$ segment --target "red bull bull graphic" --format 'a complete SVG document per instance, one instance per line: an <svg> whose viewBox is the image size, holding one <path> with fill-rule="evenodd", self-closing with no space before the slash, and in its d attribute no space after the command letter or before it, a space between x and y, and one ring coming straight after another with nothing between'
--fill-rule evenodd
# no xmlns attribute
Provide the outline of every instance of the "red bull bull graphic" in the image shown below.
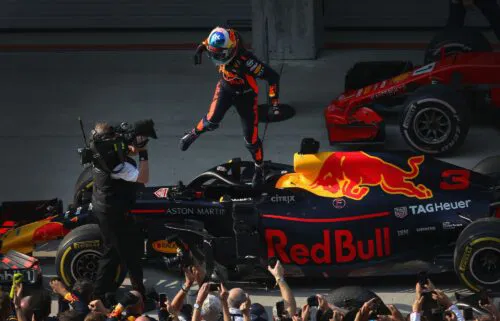
<svg viewBox="0 0 500 321"><path fill-rule="evenodd" d="M346 197L355 200L360 200L366 197L372 187L379 186L386 194L398 194L411 198L428 199L433 197L433 192L423 184L416 184L412 181L420 174L420 165L425 161L425 156L421 155L408 158L407 163L409 168L405 170L378 157L370 155L364 152L324 152L316 154L295 154L294 159L295 172L282 176L275 186L279 188L301 188L317 195L332 198Z"/></svg>
<svg viewBox="0 0 500 321"><path fill-rule="evenodd" d="M322 232L322 239L320 242L310 245L300 243L290 244L287 236L284 231L276 229L266 229L265 234L269 258L275 257L285 264L296 264L300 265L309 264L319 264L348 263L357 260L367 261L391 256L391 248L390 231L388 227L374 229L373 238L367 239L366 235L363 240L356 239L352 232L346 229L340 229L334 230L324 229Z"/></svg>

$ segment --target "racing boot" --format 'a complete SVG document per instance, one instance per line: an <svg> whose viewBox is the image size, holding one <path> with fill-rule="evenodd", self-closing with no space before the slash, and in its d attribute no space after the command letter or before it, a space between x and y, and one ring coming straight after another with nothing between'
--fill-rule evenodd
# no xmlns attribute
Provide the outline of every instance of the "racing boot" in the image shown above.
<svg viewBox="0 0 500 321"><path fill-rule="evenodd" d="M192 129L184 134L184 135L180 140L179 145L179 149L180 147L181 151L186 151L193 142L199 137L199 133L197 133L196 129Z"/></svg>
<svg viewBox="0 0 500 321"><path fill-rule="evenodd" d="M264 186L264 170L262 162L260 165L256 163L255 164L255 168L253 177L252 182L252 187L254 188L261 187L263 184Z"/></svg>

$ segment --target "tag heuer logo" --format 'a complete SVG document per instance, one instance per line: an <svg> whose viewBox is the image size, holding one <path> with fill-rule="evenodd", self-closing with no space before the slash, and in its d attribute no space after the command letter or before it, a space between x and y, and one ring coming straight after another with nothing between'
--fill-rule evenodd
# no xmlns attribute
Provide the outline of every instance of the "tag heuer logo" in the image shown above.
<svg viewBox="0 0 500 321"><path fill-rule="evenodd" d="M396 217L401 219L405 218L408 214L408 210L407 207L397 207L399 208L394 208L394 213Z"/></svg>

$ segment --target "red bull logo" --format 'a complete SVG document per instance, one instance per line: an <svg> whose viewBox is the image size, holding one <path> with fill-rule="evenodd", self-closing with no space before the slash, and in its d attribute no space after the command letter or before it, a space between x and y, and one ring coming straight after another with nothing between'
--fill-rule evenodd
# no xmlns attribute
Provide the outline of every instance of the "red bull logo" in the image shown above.
<svg viewBox="0 0 500 321"><path fill-rule="evenodd" d="M419 175L420 165L424 162L425 156L414 156L407 159L408 169L401 168L376 157L363 152L331 152L309 155L302 155L296 154L294 160L295 172L282 176L275 186L279 188L287 188L296 187L304 189L320 196L334 198L346 197L355 200L361 200L369 193L372 187L379 186L386 194L397 194L419 199L428 199L433 197L432 191L423 184L416 185L413 181Z"/></svg>
<svg viewBox="0 0 500 321"><path fill-rule="evenodd" d="M265 231L268 253L268 257L276 257L285 264L296 264L300 265L309 264L317 264L348 263L358 260L367 261L391 256L391 248L390 231L388 227L375 229L373 237L368 239L356 239L352 232L346 229L333 230L325 229L322 232L322 240L318 243L308 245L300 243L290 244L289 240L284 231L275 229L268 229Z"/></svg>

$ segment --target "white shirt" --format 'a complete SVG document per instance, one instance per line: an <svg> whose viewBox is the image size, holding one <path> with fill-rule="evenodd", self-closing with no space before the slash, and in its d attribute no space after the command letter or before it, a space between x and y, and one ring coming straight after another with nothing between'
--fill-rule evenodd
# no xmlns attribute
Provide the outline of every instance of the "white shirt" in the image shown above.
<svg viewBox="0 0 500 321"><path fill-rule="evenodd" d="M111 178L116 179L122 179L129 182L136 182L138 178L139 172L138 168L134 167L131 163L127 162L117 165L112 171L116 173L111 173Z"/></svg>

